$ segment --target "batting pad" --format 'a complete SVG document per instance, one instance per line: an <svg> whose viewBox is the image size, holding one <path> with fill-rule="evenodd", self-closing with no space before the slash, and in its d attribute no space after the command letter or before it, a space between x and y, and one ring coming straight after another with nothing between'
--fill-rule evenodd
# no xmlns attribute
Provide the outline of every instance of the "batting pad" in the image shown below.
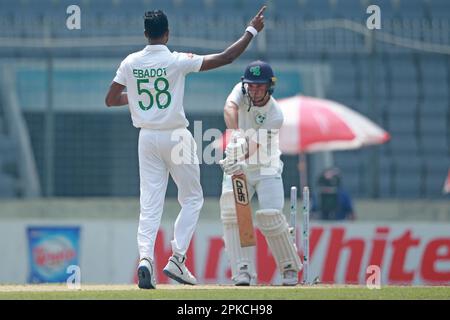
<svg viewBox="0 0 450 320"><path fill-rule="evenodd" d="M254 247L248 247L242 248L240 244L239 231L235 207L233 191L222 193L220 200L221 218L223 225L223 231L224 233L223 238L225 246L225 251L226 251L230 262L233 278L238 275L240 271L248 272L253 279L257 278L254 269L254 265L253 261L254 253Z"/></svg>
<svg viewBox="0 0 450 320"><path fill-rule="evenodd" d="M256 213L256 224L265 237L274 258L281 273L288 270L293 270L298 271L301 269L302 265L295 246L293 242L285 216L278 210L273 209L257 210Z"/></svg>

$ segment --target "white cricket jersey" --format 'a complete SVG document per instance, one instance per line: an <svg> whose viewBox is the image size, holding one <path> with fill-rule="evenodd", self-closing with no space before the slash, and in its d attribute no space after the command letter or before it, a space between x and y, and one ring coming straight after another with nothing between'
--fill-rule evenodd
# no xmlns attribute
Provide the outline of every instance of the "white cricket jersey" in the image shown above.
<svg viewBox="0 0 450 320"><path fill-rule="evenodd" d="M248 159L249 163L248 168L249 170L261 168L261 164L266 164L263 166L269 166L278 168L282 165L280 159L281 152L279 149L279 130L284 122L283 114L275 99L271 96L268 102L263 106L252 106L249 111L249 98L243 94L241 87L241 83L237 83L226 100L235 103L238 107L238 127L249 134L245 134L260 145L258 153ZM256 134L251 135L255 130ZM248 129L254 129L254 131ZM259 133L266 132L263 134Z"/></svg>
<svg viewBox="0 0 450 320"><path fill-rule="evenodd" d="M130 111L133 125L138 128L156 129L161 130L184 128L189 125L184 112L183 101L186 75L191 72L198 72L203 62L203 56L187 53L170 52L166 45L148 45L142 50L131 54L122 61L113 81L126 86Z"/></svg>

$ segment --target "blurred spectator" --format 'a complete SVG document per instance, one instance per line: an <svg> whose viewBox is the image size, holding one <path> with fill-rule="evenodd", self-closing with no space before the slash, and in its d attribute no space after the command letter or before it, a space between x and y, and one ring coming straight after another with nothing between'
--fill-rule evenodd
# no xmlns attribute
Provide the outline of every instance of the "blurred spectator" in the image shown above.
<svg viewBox="0 0 450 320"><path fill-rule="evenodd" d="M312 207L313 217L322 220L355 220L355 213L353 207L351 198L348 192L341 186L341 174L338 168L335 167L324 170L317 180L317 191L312 202Z"/></svg>

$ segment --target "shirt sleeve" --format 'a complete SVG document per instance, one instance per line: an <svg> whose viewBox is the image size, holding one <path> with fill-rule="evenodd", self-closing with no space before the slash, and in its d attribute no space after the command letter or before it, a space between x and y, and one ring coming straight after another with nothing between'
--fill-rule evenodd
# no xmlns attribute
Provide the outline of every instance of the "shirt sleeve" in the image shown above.
<svg viewBox="0 0 450 320"><path fill-rule="evenodd" d="M203 62L203 56L190 53L182 53L174 52L177 54L178 66L183 73L186 74L193 72L199 72L202 64Z"/></svg>
<svg viewBox="0 0 450 320"><path fill-rule="evenodd" d="M126 69L127 65L126 63L126 59L122 61L118 69L117 69L115 78L112 80L115 82L125 86L127 85L126 82Z"/></svg>
<svg viewBox="0 0 450 320"><path fill-rule="evenodd" d="M229 95L226 100L227 102L229 101L235 103L238 107L242 104L244 96L243 95L241 87L241 83L237 83Z"/></svg>

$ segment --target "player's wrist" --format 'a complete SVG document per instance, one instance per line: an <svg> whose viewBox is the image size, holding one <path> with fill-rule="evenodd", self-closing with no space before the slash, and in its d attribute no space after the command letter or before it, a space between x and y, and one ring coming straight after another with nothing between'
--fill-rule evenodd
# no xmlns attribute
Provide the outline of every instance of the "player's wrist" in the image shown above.
<svg viewBox="0 0 450 320"><path fill-rule="evenodd" d="M258 33L257 29L252 26L248 26L245 30L245 31L250 33L250 35L251 33L254 38Z"/></svg>
<svg viewBox="0 0 450 320"><path fill-rule="evenodd" d="M230 140L232 142L236 142L238 139L245 138L244 131L241 129L233 129L231 133L231 137Z"/></svg>

